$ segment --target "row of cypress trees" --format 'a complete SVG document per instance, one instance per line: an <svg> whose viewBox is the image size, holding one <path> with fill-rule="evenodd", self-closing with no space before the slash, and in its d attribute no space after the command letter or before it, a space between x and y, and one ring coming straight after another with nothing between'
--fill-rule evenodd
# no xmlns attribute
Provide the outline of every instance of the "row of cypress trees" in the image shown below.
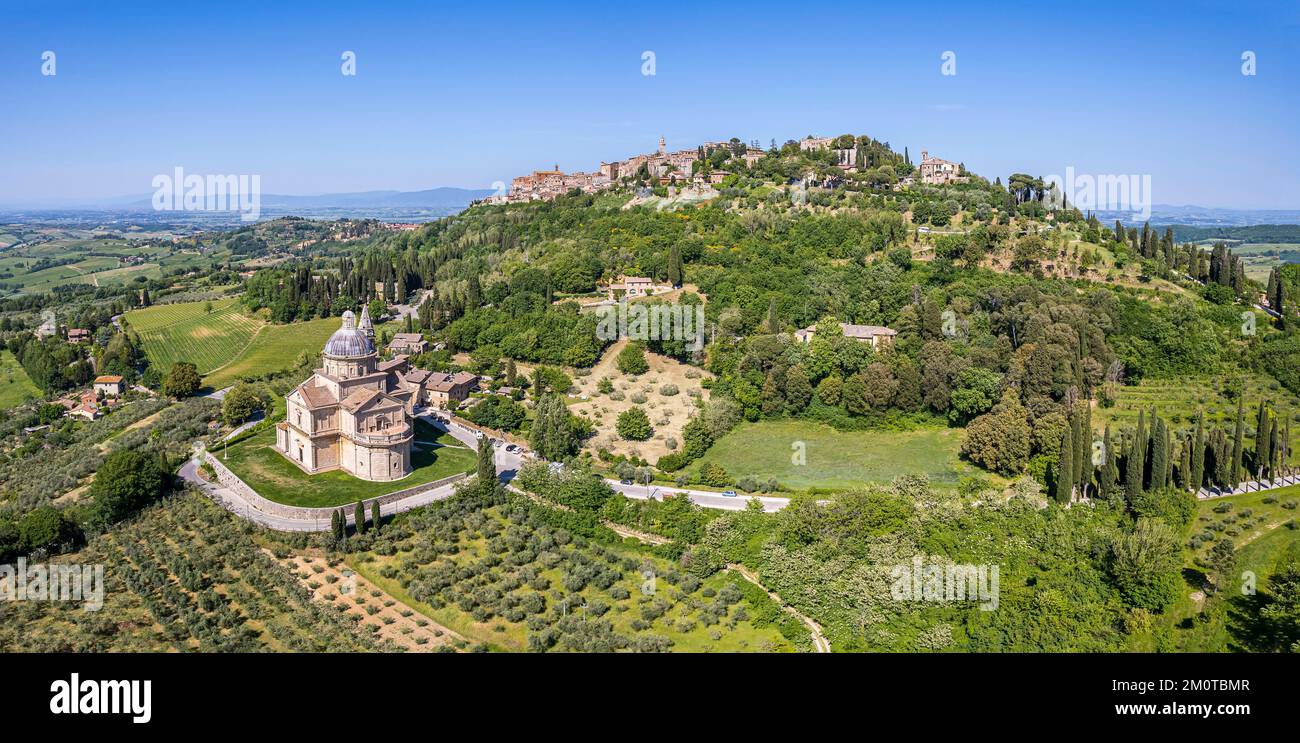
<svg viewBox="0 0 1300 743"><path fill-rule="evenodd" d="M1195 430L1180 435L1152 409L1149 416L1141 410L1135 428L1114 439L1109 425L1100 441L1093 441L1090 407L1086 403L1075 407L1062 437L1052 497L1065 504L1077 496L1110 498L1121 486L1129 501L1142 492L1173 487L1195 493L1205 486L1231 490L1247 479L1272 480L1290 471L1290 420L1260 401L1255 417L1255 447L1248 453L1244 442L1246 422L1244 400L1240 400L1231 438L1223 428L1216 428L1207 434L1203 413L1197 415Z"/></svg>

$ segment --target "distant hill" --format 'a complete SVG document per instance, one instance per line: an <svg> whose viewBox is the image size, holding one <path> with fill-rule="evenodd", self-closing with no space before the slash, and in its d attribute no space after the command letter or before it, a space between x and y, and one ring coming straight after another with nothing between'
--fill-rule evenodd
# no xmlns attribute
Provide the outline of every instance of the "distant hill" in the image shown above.
<svg viewBox="0 0 1300 743"><path fill-rule="evenodd" d="M1240 227L1258 225L1300 225L1300 210L1255 210L1187 205L1171 205L1157 204L1152 207L1149 222L1153 225L1182 225L1202 227ZM1096 211L1096 217L1106 223L1118 219L1130 226L1135 223L1131 211Z"/></svg>
<svg viewBox="0 0 1300 743"><path fill-rule="evenodd" d="M301 209L314 210L327 209L389 208L448 210L463 208L473 201L495 193L490 189L469 189L454 187L439 187L418 191L377 190L373 191L308 195L261 194L261 209L274 211ZM80 200L52 200L47 203L29 202L0 204L0 209L18 209L33 211L45 209L62 210L88 209L93 210L129 210L152 211L152 195L132 195L120 197Z"/></svg>
<svg viewBox="0 0 1300 743"><path fill-rule="evenodd" d="M1178 225L1173 226L1175 239L1180 242L1196 242L1208 240L1221 240L1240 241L1246 243L1300 243L1300 224L1263 224L1247 226L1200 226Z"/></svg>

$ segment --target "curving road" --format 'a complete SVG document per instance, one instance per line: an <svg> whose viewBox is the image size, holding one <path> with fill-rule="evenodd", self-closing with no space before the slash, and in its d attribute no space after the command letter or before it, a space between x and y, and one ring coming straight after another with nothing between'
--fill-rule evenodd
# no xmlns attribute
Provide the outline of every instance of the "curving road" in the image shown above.
<svg viewBox="0 0 1300 743"><path fill-rule="evenodd" d="M200 454L196 454L180 468L179 475L221 506L239 516L269 528L282 531L309 532L327 531L330 527L330 509L321 509L319 517L313 519L285 517L262 510L252 501L218 483L210 482L199 475ZM630 498L663 500L665 496L684 496L700 507L724 510L744 510L751 497L722 495L716 492L654 486L625 485L616 480L605 480L610 487ZM383 515L391 515L445 499L455 493L455 483L426 491L380 507ZM525 462L535 458L533 454L520 448L508 452L504 442L497 442L495 454L496 469L500 480L509 484ZM430 410L417 416L471 448L477 449L478 433ZM789 499L773 496L751 496L761 504L766 512L778 511L788 505Z"/></svg>
<svg viewBox="0 0 1300 743"><path fill-rule="evenodd" d="M748 500L755 499L762 505L765 512L775 512L784 508L790 503L788 498L772 496L725 496L717 492L685 489L680 488L649 485L626 485L617 480L608 479L606 484L629 498L644 500L648 499L663 500L665 496L685 496L692 502L702 507L723 510L743 510L748 507Z"/></svg>

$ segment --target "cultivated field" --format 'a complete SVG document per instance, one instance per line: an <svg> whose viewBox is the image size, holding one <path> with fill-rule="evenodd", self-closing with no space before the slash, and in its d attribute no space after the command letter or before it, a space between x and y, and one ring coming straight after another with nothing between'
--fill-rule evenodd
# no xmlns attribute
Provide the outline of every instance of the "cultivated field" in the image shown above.
<svg viewBox="0 0 1300 743"><path fill-rule="evenodd" d="M703 457L683 471L693 477L706 462L721 465L734 480L748 475L762 482L774 477L784 489L803 490L811 488L855 488L867 482L887 483L904 474L925 474L937 486L955 485L962 475L977 473L992 477L959 459L958 452L962 434L961 429L930 429L906 432L886 431L839 431L820 423L788 420L782 421L745 422L716 442ZM802 451L804 464L797 456Z"/></svg>
<svg viewBox="0 0 1300 743"><path fill-rule="evenodd" d="M1189 529L1191 539L1185 547L1183 578L1178 598L1162 618L1152 637L1140 639L1133 649L1141 651L1217 652L1266 649L1245 646L1242 639L1254 636L1248 618L1257 615L1262 594L1269 578L1288 553L1300 550L1300 529L1296 528L1300 490L1300 486L1199 501L1195 518ZM1213 586L1207 584L1207 559L1213 546L1222 541L1231 541L1236 551L1235 579L1216 594ZM1242 592L1244 580L1254 580L1255 593Z"/></svg>
<svg viewBox="0 0 1300 743"><path fill-rule="evenodd" d="M41 392L35 385L12 353L4 349L0 354L0 409L6 409L15 406L29 398L41 398Z"/></svg>
<svg viewBox="0 0 1300 743"><path fill-rule="evenodd" d="M197 493L178 494L144 510L141 515L92 538L84 550L57 560L104 567L104 604L102 610L89 612L77 601L7 601L4 622L0 622L0 652L246 652L263 651L286 652L361 651L393 648L313 598L282 565L260 548L247 524Z"/></svg>
<svg viewBox="0 0 1300 743"><path fill-rule="evenodd" d="M681 430L695 410L697 399L708 400L708 393L700 383L708 373L670 358L647 352L646 357L650 368L647 373L635 376L624 375L615 367L615 358L628 341L620 341L610 347L588 375L574 378L577 398L570 398L570 411L595 423L597 434L586 442L586 448L594 452L604 448L613 453L639 456L652 463L671 451L667 444L669 437L676 441L679 451L682 443ZM648 441L629 441L618 436L615 427L619 414L634 406L642 408L650 419L654 432ZM608 377L613 383L615 392L607 396L596 389L601 379ZM677 394L662 394L667 385L677 387Z"/></svg>
<svg viewBox="0 0 1300 743"><path fill-rule="evenodd" d="M518 651L530 648L530 637L549 637L555 650L574 650L569 641L598 643L614 633L661 650L697 652L786 651L809 645L807 629L780 609L765 593L732 573L722 572L702 580L681 572L670 562L629 550L574 539L549 527L520 526L494 508L453 520L447 527L407 529L391 554L365 553L348 559L349 566L395 598L463 636L495 648ZM603 648L599 643L581 649Z"/></svg>
<svg viewBox="0 0 1300 743"><path fill-rule="evenodd" d="M319 354L326 340L340 325L338 318L327 318L286 325L273 324L244 311L237 298L225 298L208 303L198 302L159 305L126 313L126 319L131 329L139 334L145 352L151 363L164 373L177 361L188 361L195 364L209 386L219 389L233 383L243 376L256 376L292 367L298 355L304 351L313 357Z"/></svg>
<svg viewBox="0 0 1300 743"><path fill-rule="evenodd" d="M340 318L324 318L287 325L266 324L254 336L241 354L205 376L205 383L214 388L219 389L234 383L244 376L258 376L294 366L299 354L305 352L314 360L319 360L319 356L327 340L341 325Z"/></svg>
<svg viewBox="0 0 1300 743"><path fill-rule="evenodd" d="M164 373L177 361L187 361L195 364L200 374L208 374L239 356L264 323L259 319L245 314L235 297L217 301L161 305L128 312L125 318L130 328L139 334L145 352L154 366Z"/></svg>
<svg viewBox="0 0 1300 743"><path fill-rule="evenodd" d="M386 593L335 558L326 558L315 550L310 553L292 555L281 561L322 604L340 609L362 629L409 652L430 652L442 646L464 647L468 644L465 639L436 624Z"/></svg>

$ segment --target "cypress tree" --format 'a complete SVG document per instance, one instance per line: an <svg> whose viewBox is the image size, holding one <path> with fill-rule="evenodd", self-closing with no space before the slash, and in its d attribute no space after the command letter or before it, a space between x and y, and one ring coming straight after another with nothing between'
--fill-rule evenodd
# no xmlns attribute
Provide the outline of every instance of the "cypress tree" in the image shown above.
<svg viewBox="0 0 1300 743"><path fill-rule="evenodd" d="M1126 458L1125 485L1127 498L1130 503L1142 492L1146 438L1145 431L1144 411L1140 411L1137 427Z"/></svg>
<svg viewBox="0 0 1300 743"><path fill-rule="evenodd" d="M476 472L480 483L494 482L496 478L496 473L494 459L494 448L489 438L485 436L478 441L478 456Z"/></svg>
<svg viewBox="0 0 1300 743"><path fill-rule="evenodd" d="M375 499L372 503L371 510L371 517L372 527L377 534L379 530L381 521L381 512L379 500Z"/></svg>
<svg viewBox="0 0 1300 743"><path fill-rule="evenodd" d="M1090 408L1084 400L1084 413L1075 413L1076 427L1074 445L1074 471L1075 480L1080 490L1080 494L1086 497L1088 484L1091 478L1090 459L1088 455L1091 444L1092 433L1090 427Z"/></svg>
<svg viewBox="0 0 1300 743"><path fill-rule="evenodd" d="M1280 464L1281 471L1289 472L1290 468L1291 445L1290 428L1290 418L1287 417L1281 441Z"/></svg>
<svg viewBox="0 0 1300 743"><path fill-rule="evenodd" d="M362 502L360 500L356 502L354 509L355 530L358 535L365 533L365 514Z"/></svg>
<svg viewBox="0 0 1300 743"><path fill-rule="evenodd" d="M1063 435L1058 464L1055 498L1060 503L1068 503L1071 498L1073 487L1077 479L1073 469L1074 465L1075 448L1073 440L1073 432L1071 427L1067 427Z"/></svg>
<svg viewBox="0 0 1300 743"><path fill-rule="evenodd" d="M1190 469L1190 489L1193 493L1197 493L1203 487L1205 471L1205 446L1203 424L1203 412L1198 411L1197 422L1192 442Z"/></svg>
<svg viewBox="0 0 1300 743"><path fill-rule="evenodd" d="M675 242L669 249L667 265L667 277L669 282L675 287L680 287L684 281L683 272L681 251L679 246Z"/></svg>
<svg viewBox="0 0 1300 743"><path fill-rule="evenodd" d="M475 309L482 305L482 289L477 275L471 275L467 285L466 304L466 309Z"/></svg>
<svg viewBox="0 0 1300 743"><path fill-rule="evenodd" d="M1191 480L1191 454L1193 445L1190 435L1182 438L1180 461L1178 469L1178 484L1184 491L1189 488Z"/></svg>
<svg viewBox="0 0 1300 743"><path fill-rule="evenodd" d="M331 524L331 532L335 540L340 539L342 530L340 516L338 510L332 511Z"/></svg>
<svg viewBox="0 0 1300 743"><path fill-rule="evenodd" d="M1254 473L1256 477L1262 477L1263 471L1269 459L1267 444L1267 438L1269 431L1269 417L1263 400L1261 400L1258 407L1257 416L1255 438L1254 465Z"/></svg>
<svg viewBox="0 0 1300 743"><path fill-rule="evenodd" d="M1150 490L1160 490L1164 488L1168 464L1168 445L1164 421L1156 416L1152 424L1152 457L1150 483Z"/></svg>
<svg viewBox="0 0 1300 743"><path fill-rule="evenodd" d="M1112 448L1110 426L1106 425L1103 439L1103 460L1098 475L1098 483L1099 493L1102 498L1110 498L1119 475L1116 454Z"/></svg>
<svg viewBox="0 0 1300 743"><path fill-rule="evenodd" d="M1239 401L1233 443L1227 487L1234 488L1239 484L1242 470L1244 437L1244 401L1239 397Z"/></svg>

